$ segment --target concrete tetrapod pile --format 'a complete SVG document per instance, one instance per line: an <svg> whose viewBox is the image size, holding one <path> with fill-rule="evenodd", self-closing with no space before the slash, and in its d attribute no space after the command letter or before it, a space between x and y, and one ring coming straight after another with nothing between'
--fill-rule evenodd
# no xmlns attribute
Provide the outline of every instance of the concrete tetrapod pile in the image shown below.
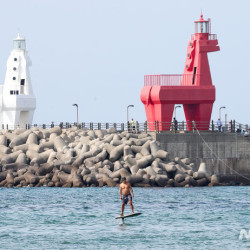
<svg viewBox="0 0 250 250"><path fill-rule="evenodd" d="M30 130L16 130L12 131L4 130L0 131L0 187L21 187L25 186L36 187L44 186L53 187L74 187L97 186L109 186L113 187L119 185L122 177L126 177L132 186L145 187L155 186L164 187L171 187L169 186L181 187L213 185L219 185L219 178L215 175L211 176L207 173L205 163L201 164L197 172L194 172L195 166L188 158L182 159L177 157L174 159L169 159L167 152L161 149L159 143L154 140L153 136L147 133L133 134L125 132L118 132L113 128L105 130L86 130L75 128L63 129L56 127L49 129L40 129L35 127Z"/></svg>

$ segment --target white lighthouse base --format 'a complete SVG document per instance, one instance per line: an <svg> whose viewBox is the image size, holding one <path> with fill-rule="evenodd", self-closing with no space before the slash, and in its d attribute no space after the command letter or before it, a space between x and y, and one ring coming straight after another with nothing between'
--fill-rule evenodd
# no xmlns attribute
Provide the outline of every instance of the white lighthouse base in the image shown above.
<svg viewBox="0 0 250 250"><path fill-rule="evenodd" d="M19 96L10 96L7 98L3 98L2 102L3 106L2 111L0 115L0 120L1 128L15 129L18 128L27 128L28 125L31 125L33 118L35 107L34 109L36 101L34 97L18 95Z"/></svg>

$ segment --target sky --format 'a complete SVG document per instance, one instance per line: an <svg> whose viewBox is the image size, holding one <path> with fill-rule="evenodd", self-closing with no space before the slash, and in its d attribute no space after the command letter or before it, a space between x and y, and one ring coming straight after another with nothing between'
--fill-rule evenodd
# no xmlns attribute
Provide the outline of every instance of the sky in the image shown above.
<svg viewBox="0 0 250 250"><path fill-rule="evenodd" d="M1 36L0 59L0 81L3 85L6 69L7 59L12 49L12 41L19 31L26 40L26 47L32 62L30 69L33 90L37 99L37 106L34 117L33 123L44 124L76 121L76 108L71 105L77 103L79 107L79 122L126 122L126 112L127 106L132 104L135 108L130 108L130 118L143 123L146 119L144 107L140 100L140 92L143 86L144 74L183 74L187 46L191 36L194 32L194 21L198 19L202 10L205 19L211 18L212 28L212 33L216 33L221 51L209 53L209 61L213 83L216 88L216 100L213 108L212 119L217 121L219 114L219 107L226 106L222 111L222 121L226 113L229 120L234 119L238 122L245 124L250 124L250 81L248 75L250 68L250 17L250 0L244 0L208 0L180 0L176 1L164 0L39 0L0 0L0 24ZM178 121L185 120L183 109L178 107L176 116Z"/></svg>

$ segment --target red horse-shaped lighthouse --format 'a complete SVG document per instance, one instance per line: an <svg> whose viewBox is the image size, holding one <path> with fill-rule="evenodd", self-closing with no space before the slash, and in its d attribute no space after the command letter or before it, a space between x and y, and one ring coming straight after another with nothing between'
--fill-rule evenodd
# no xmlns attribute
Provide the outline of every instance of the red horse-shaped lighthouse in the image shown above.
<svg viewBox="0 0 250 250"><path fill-rule="evenodd" d="M191 36L191 39L188 44L185 66L183 75L144 75L144 86L141 92L141 100L144 104L146 112L147 120L149 124L149 128L153 131L155 121L159 121L159 130L169 130L175 104L183 104L187 125L190 131L192 128L192 121L195 121L197 129L208 130L211 117L212 109L215 98L215 87L212 82L207 54L209 52L219 51L217 36L211 33L210 19L206 20L203 19L203 15L201 14L200 19L195 22L195 34Z"/></svg>

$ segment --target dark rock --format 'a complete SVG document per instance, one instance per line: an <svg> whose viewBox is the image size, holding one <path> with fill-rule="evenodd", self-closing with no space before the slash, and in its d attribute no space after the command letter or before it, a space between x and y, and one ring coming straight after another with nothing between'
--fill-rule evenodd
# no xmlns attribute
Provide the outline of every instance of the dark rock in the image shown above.
<svg viewBox="0 0 250 250"><path fill-rule="evenodd" d="M30 172L26 172L24 175L25 180L27 184L32 184L36 185L40 180L39 178L32 173Z"/></svg>
<svg viewBox="0 0 250 250"><path fill-rule="evenodd" d="M5 172L1 172L0 175L0 182L6 179L7 173L7 171L3 171Z"/></svg>
<svg viewBox="0 0 250 250"><path fill-rule="evenodd" d="M71 171L73 166L71 165L61 165L60 168L60 170L68 174L71 174Z"/></svg>
<svg viewBox="0 0 250 250"><path fill-rule="evenodd" d="M28 167L28 166L27 164L17 163L11 163L9 164L5 164L2 169L3 169L3 171L11 170L15 172L16 172L21 169Z"/></svg>
<svg viewBox="0 0 250 250"><path fill-rule="evenodd" d="M169 179L165 187L174 187L175 186L175 182L174 179Z"/></svg>
<svg viewBox="0 0 250 250"><path fill-rule="evenodd" d="M54 186L54 182L53 181L49 181L51 182L48 182L47 186L49 187L53 187Z"/></svg>
<svg viewBox="0 0 250 250"><path fill-rule="evenodd" d="M197 181L197 186L207 186L208 185L208 181L207 178L203 178L198 180Z"/></svg>
<svg viewBox="0 0 250 250"><path fill-rule="evenodd" d="M135 174L133 175L131 175L126 178L129 183L133 186L134 184L142 182L143 180L142 176Z"/></svg>
<svg viewBox="0 0 250 250"><path fill-rule="evenodd" d="M163 187L167 185L168 181L168 177L164 175L156 175L155 180L156 184L160 187Z"/></svg>
<svg viewBox="0 0 250 250"><path fill-rule="evenodd" d="M22 180L25 180L25 177L23 176L17 176L19 177L15 177L14 180L14 184L15 186L19 185Z"/></svg>
<svg viewBox="0 0 250 250"><path fill-rule="evenodd" d="M55 187L61 187L62 185L59 181L57 182L55 182Z"/></svg>
<svg viewBox="0 0 250 250"><path fill-rule="evenodd" d="M0 183L0 187L4 187L7 183L7 182L6 178L4 181L3 179Z"/></svg>
<svg viewBox="0 0 250 250"><path fill-rule="evenodd" d="M72 187L72 183L67 183L62 186L62 187L71 188Z"/></svg>
<svg viewBox="0 0 250 250"><path fill-rule="evenodd" d="M53 163L47 163L43 164L38 168L37 173L40 177L41 176L46 175L46 174L51 172L52 171L54 167Z"/></svg>
<svg viewBox="0 0 250 250"><path fill-rule="evenodd" d="M7 184L12 184L13 186L14 182L14 177L12 172L8 172L6 178Z"/></svg>

